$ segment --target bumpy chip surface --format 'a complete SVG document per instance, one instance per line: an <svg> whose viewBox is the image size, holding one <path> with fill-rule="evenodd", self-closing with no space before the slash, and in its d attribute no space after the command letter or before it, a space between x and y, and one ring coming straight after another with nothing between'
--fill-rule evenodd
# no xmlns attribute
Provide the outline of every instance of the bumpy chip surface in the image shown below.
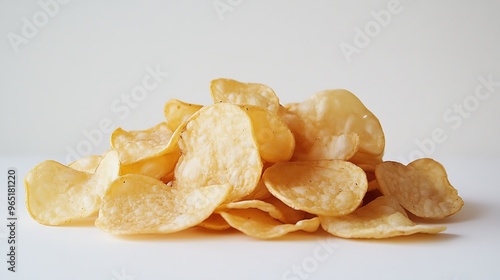
<svg viewBox="0 0 500 280"><path fill-rule="evenodd" d="M359 146L358 150L350 160L356 163L375 165L381 161L385 146L385 140L383 131L379 121L372 112L368 110L360 100L353 94L347 90L340 89L336 90L326 90L317 93L301 103L293 103L286 106L288 110L283 116L284 120L289 126L297 139L296 150L298 154L303 153L307 154L317 140L327 137L344 135L348 135L353 133L359 136Z"/></svg>
<svg viewBox="0 0 500 280"><path fill-rule="evenodd" d="M234 228L249 236L260 239L267 239L276 238L287 234L288 233L300 230L308 232L313 232L317 230L319 226L319 217L299 221L294 224L285 224L278 221L273 218L266 212L256 209L249 208L251 209L233 209L220 213L223 218Z"/></svg>
<svg viewBox="0 0 500 280"><path fill-rule="evenodd" d="M249 117L240 106L227 103L220 103L202 108L189 119L180 135L179 145L182 154L175 169L175 184L180 187L191 187L221 184L228 184L232 186L233 190L230 195L227 202L239 200L253 192L261 176L263 164L259 153L259 149L253 135L252 125Z"/></svg>
<svg viewBox="0 0 500 280"><path fill-rule="evenodd" d="M264 182L271 193L292 208L305 211L317 215L336 216L348 214L356 209L362 201L363 197L367 190L367 181L366 176L363 170L352 163L340 160L333 160L330 161L279 162L266 169L263 175Z"/></svg>
<svg viewBox="0 0 500 280"><path fill-rule="evenodd" d="M153 178L141 175L129 174L120 177L111 184L103 199L103 203L96 221L96 226L103 230L113 234L136 234L159 233L170 233L180 231L197 225L211 215L214 210L228 195L231 189L230 185L215 185L196 188L188 188L178 189Z"/></svg>
<svg viewBox="0 0 500 280"><path fill-rule="evenodd" d="M275 113L277 112L280 106L278 97L272 89L266 85L255 83L243 83L235 80L220 78L212 81L210 86L212 99L213 99L214 103L224 102L243 105L253 105L261 107Z"/></svg>
<svg viewBox="0 0 500 280"><path fill-rule="evenodd" d="M438 233L446 229L446 226L434 225L417 225L409 219L404 211L394 198L385 196L381 196L366 205L356 210L352 213L344 216L336 217L320 216L321 225L324 230L336 236L346 238L386 238L405 235L409 235L417 233Z"/></svg>
<svg viewBox="0 0 500 280"><path fill-rule="evenodd" d="M164 109L164 114L167 120L167 126L171 129L169 130L175 131L180 125L186 121L197 111L203 107L202 105L186 103L177 99L171 99L165 104Z"/></svg>
<svg viewBox="0 0 500 280"><path fill-rule="evenodd" d="M26 175L24 179L26 190L26 205L30 214L37 222L47 225L59 225L67 223L92 216L96 213L101 205L101 197L111 183L119 175L119 168L118 153L111 151L101 161L94 174L89 173L76 170L54 161L49 160L41 163L35 167Z"/></svg>
<svg viewBox="0 0 500 280"><path fill-rule="evenodd" d="M177 141L173 131L169 129L166 122L162 122L151 128L144 130L126 131L121 128L117 128L111 135L111 146L118 151L120 155L120 160L123 165L132 164L144 159L159 156L177 149Z"/></svg>
<svg viewBox="0 0 500 280"><path fill-rule="evenodd" d="M446 171L442 165L433 159L425 158L413 161L407 166L400 163L388 161L377 165L375 172L381 192L385 195L394 196L404 208L416 216L425 218L438 219L447 217L459 211L462 207L464 203L462 199L458 194L457 190L450 184Z"/></svg>
<svg viewBox="0 0 500 280"><path fill-rule="evenodd" d="M262 159L267 162L276 162L289 160L293 156L295 145L295 140L292 133L288 127L277 114L263 108L256 106L242 106L250 117L254 131L254 135L257 141Z"/></svg>

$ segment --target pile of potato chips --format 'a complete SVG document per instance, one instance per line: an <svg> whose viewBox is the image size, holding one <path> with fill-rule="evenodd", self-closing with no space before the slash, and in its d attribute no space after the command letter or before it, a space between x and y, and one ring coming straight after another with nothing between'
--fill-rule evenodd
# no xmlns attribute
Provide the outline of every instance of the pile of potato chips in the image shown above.
<svg viewBox="0 0 500 280"><path fill-rule="evenodd" d="M111 148L103 155L82 158L66 166L51 160L45 161L33 168L25 177L26 204L30 214L37 222L47 225L60 225L94 217L96 227L113 234L173 233L197 226L213 230L223 230L234 228L254 238L267 239L279 237L294 231L316 232L320 226L332 235L345 238L383 238L420 233L437 233L446 229L443 225L419 225L410 219L407 212L419 218L442 219L460 211L463 201L448 180L445 169L437 162L428 158L416 160L407 165L382 159L385 146L384 133L378 120L355 95L346 90L326 90L315 94L303 102L281 105L274 91L266 85L254 83L243 83L228 79L218 79L211 82L211 93L214 103L206 106L190 104L174 99L167 102L164 109L166 120L153 127L139 131L128 131L118 128L111 135Z"/></svg>

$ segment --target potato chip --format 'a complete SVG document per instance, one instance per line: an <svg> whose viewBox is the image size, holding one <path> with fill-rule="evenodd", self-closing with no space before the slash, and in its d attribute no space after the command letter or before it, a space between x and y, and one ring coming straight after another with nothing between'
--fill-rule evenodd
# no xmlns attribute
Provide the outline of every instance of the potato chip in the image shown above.
<svg viewBox="0 0 500 280"><path fill-rule="evenodd" d="M266 85L255 83L243 83L235 80L220 78L212 81L210 86L212 99L213 99L214 103L224 102L242 105L254 105L268 110L276 114L280 106L278 97L272 89Z"/></svg>
<svg viewBox="0 0 500 280"><path fill-rule="evenodd" d="M277 198L273 196L269 197L264 200L265 202L273 205L276 209L282 213L282 218L278 219L284 223L293 224L305 218L306 214L306 212L294 209L287 205Z"/></svg>
<svg viewBox="0 0 500 280"><path fill-rule="evenodd" d="M261 177L255 189L249 194L240 200L252 200L257 199L262 200L268 198L272 196L271 194L265 185Z"/></svg>
<svg viewBox="0 0 500 280"><path fill-rule="evenodd" d="M26 189L26 205L31 217L41 224L50 225L58 225L89 217L95 214L98 210L101 204L101 195L108 188L110 183L119 175L119 166L118 155L115 151L111 151L102 159L94 174L76 170L55 161L49 160L41 163L35 167L26 175L24 180Z"/></svg>
<svg viewBox="0 0 500 280"><path fill-rule="evenodd" d="M91 156L83 157L67 165L69 167L76 170L85 172L90 173L94 173L100 162L102 157L98 155L89 155Z"/></svg>
<svg viewBox="0 0 500 280"><path fill-rule="evenodd" d="M350 160L355 163L369 164L374 166L381 161L385 146L385 140L382 128L378 120L363 104L355 95L346 90L340 89L336 90L326 90L317 93L301 103L292 103L287 105L288 112L281 115L294 134L298 143L296 145L296 153L307 153L317 140L329 137L353 134L357 134L359 138L359 146L358 150Z"/></svg>
<svg viewBox="0 0 500 280"><path fill-rule="evenodd" d="M377 179L373 180L368 183L368 187L367 191L369 191L376 190L380 188L379 185L378 181L376 180Z"/></svg>
<svg viewBox="0 0 500 280"><path fill-rule="evenodd" d="M175 131L181 124L187 121L191 115L192 115L197 111L203 107L202 105L192 104L181 101L177 99L171 99L165 104L164 109L164 114L167 120L167 125L171 131Z"/></svg>
<svg viewBox="0 0 500 280"><path fill-rule="evenodd" d="M241 200L243 201L232 202L225 204L221 205L216 211L218 213L227 211L231 209L258 209L269 214L273 218L279 220L283 222L285 219L284 214L272 204L259 200Z"/></svg>
<svg viewBox="0 0 500 280"><path fill-rule="evenodd" d="M284 224L274 219L267 213L258 209L233 209L219 214L234 228L249 236L260 239L270 239L279 237L295 231L302 230L308 232L313 232L317 230L319 226L319 218L317 217L300 221L294 224Z"/></svg>
<svg viewBox="0 0 500 280"><path fill-rule="evenodd" d="M175 170L175 184L181 187L192 187L222 184L230 184L234 189L226 202L239 200L253 192L261 176L263 164L259 152L258 146L253 136L253 131L250 119L243 109L236 105L225 103L218 103L201 109L188 120L180 135L179 145L182 153Z"/></svg>
<svg viewBox="0 0 500 280"><path fill-rule="evenodd" d="M294 152L295 142L294 136L288 127L277 114L260 107L247 105L242 107L250 117L254 131L254 135L258 143L260 154L263 160L269 162L287 161L291 158Z"/></svg>
<svg viewBox="0 0 500 280"><path fill-rule="evenodd" d="M201 227L212 230L220 230L218 231L230 229L231 227L221 215L217 213L212 213L208 218L201 222L198 226Z"/></svg>
<svg viewBox="0 0 500 280"><path fill-rule="evenodd" d="M175 166L180 156L180 150L173 150L175 151L151 158L147 158L131 164L121 166L121 175L130 174L139 174L148 176L157 179L161 179L170 174L174 171Z"/></svg>
<svg viewBox="0 0 500 280"><path fill-rule="evenodd" d="M340 160L332 160L329 161L279 162L270 167L264 172L263 177L265 183L271 193L276 197L292 208L305 211L317 215L334 216L345 215L355 210L360 204L367 189L367 181L366 176L363 170L352 163Z"/></svg>
<svg viewBox="0 0 500 280"><path fill-rule="evenodd" d="M436 219L444 218L454 214L460 210L464 203L457 191L450 183L446 172L443 166L435 160L428 158L424 158L413 161L407 166L397 162L386 161L376 166L376 176L381 192L385 195L389 195L394 196L403 207L410 212L418 217Z"/></svg>
<svg viewBox="0 0 500 280"><path fill-rule="evenodd" d="M111 135L111 146L118 151L120 155L120 160L122 164L126 165L134 163L147 158L156 157L173 151L178 149L176 136L174 138L174 132L168 128L167 123L163 122L155 126L145 130L126 131L121 128L117 128Z"/></svg>
<svg viewBox="0 0 500 280"><path fill-rule="evenodd" d="M185 188L179 189L150 177L134 174L127 174L114 181L104 196L102 205L95 223L100 229L113 234L133 234L170 233L180 231L197 225L209 217L217 206L226 199L232 188L228 185L215 185L196 188Z"/></svg>
<svg viewBox="0 0 500 280"><path fill-rule="evenodd" d="M371 202L348 215L336 217L320 216L321 225L324 230L335 236L346 238L386 238L398 236L409 235L417 233L427 233L434 234L445 230L446 226L434 225L418 225L411 221L407 216L404 209L400 206L394 198L384 196L380 196Z"/></svg>

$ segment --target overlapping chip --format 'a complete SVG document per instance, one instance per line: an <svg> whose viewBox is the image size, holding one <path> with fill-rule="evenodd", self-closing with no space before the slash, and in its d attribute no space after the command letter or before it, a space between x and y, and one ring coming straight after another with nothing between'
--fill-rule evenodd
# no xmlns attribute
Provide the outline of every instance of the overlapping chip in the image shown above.
<svg viewBox="0 0 500 280"><path fill-rule="evenodd" d="M115 234L171 233L183 230L197 225L210 216L217 206L226 199L232 189L230 185L213 185L200 188L176 188L150 177L134 174L129 174L120 177L112 183L103 198L103 203L96 221L96 226L108 232Z"/></svg>
<svg viewBox="0 0 500 280"><path fill-rule="evenodd" d="M330 217L320 216L321 225L324 230L336 236L346 238L376 238L376 239L420 233L438 233L446 229L446 226L434 225L417 225L408 218L404 210L393 197L381 196L364 206L347 215L339 217Z"/></svg>
<svg viewBox="0 0 500 280"><path fill-rule="evenodd" d="M435 219L439 219L447 217L455 213L461 209L464 203L457 191L450 183L444 167L434 160L427 158L424 158L413 161L407 166L397 162L385 162L378 165L376 169L376 174L380 189L383 194L394 196L403 207L413 214L419 217Z"/></svg>
<svg viewBox="0 0 500 280"><path fill-rule="evenodd" d="M103 157L94 173L89 173L77 170L52 160L45 161L36 166L26 175L24 180L26 189L26 205L30 214L37 222L47 225L59 225L68 223L89 217L97 213L101 205L101 198L113 180L117 178L119 174L119 167L118 154L114 151L110 151Z"/></svg>
<svg viewBox="0 0 500 280"><path fill-rule="evenodd" d="M263 176L264 181L270 192L276 197L292 208L318 215L331 216L338 216L348 214L356 209L360 204L367 190L367 181L366 176L363 170L352 163L342 160L320 161L287 162L277 163L266 170Z"/></svg>
<svg viewBox="0 0 500 280"><path fill-rule="evenodd" d="M189 119L180 135L179 145L182 153L175 169L175 185L181 187L200 187L217 184L230 184L233 188L227 202L238 200L253 192L260 180L263 164L259 153L259 149L254 137L251 120L242 108L236 105L227 103L219 103L202 108Z"/></svg>
<svg viewBox="0 0 500 280"><path fill-rule="evenodd" d="M224 78L211 81L210 88L213 104L206 105L190 104L177 99L168 100L164 107L165 120L148 129L127 131L119 127L111 134L111 148L105 154L86 157L66 165L53 161L45 161L34 167L25 177L26 205L31 216L40 224L59 225L97 216L95 223L98 228L113 234L166 234L200 226L217 232L232 228L254 238L263 239L277 238L295 231L315 232L321 226L325 231L342 238L386 238L417 233L439 233L446 227L438 225L418 225L408 217L405 210L421 218L440 219L453 215L461 209L463 201L449 181L442 165L431 159L419 159L405 166L400 163L382 160L385 148L385 136L379 121L354 94L346 90L327 90L319 92L301 102L281 105L276 94L269 86L257 83L246 83Z"/></svg>

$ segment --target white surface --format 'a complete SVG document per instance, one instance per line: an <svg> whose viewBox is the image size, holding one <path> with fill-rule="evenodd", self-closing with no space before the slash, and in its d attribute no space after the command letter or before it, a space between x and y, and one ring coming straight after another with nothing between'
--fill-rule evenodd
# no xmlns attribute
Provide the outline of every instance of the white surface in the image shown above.
<svg viewBox="0 0 500 280"><path fill-rule="evenodd" d="M500 155L500 85L495 84L488 92L481 88L481 100L474 97L476 89L482 85L480 76L500 83L499 1L400 1L397 14L348 61L339 47L344 43L355 45L356 28L364 29L375 21L373 14L387 9L389 1L262 1L219 0L234 5L220 17L214 7L215 0L195 1L72 1L52 7L54 14L15 50L8 36L21 35L26 21L43 20L44 9L40 3L56 3L52 1L0 1L0 83L0 170L17 166L20 177L44 158L65 162L72 157L68 151L90 142L89 154L101 153L107 149L110 130L119 126L129 129L147 128L163 120L163 104L172 97L204 105L210 103L208 85L213 78L225 77L271 85L284 103L303 100L315 92L330 88L351 89L379 118L387 136L386 158L408 162L411 154L431 156L444 164L467 205L460 213L448 220L446 233L435 237L421 236L394 239L389 241L351 241L332 238L335 249L306 279L403 279L496 279L500 274L494 260L499 258L499 190L497 181ZM226 235L191 232L147 239L124 240L115 238L90 227L44 227L32 221L21 206L19 237L19 273L7 275L5 266L0 266L0 279L9 279L127 279L123 275L131 275L138 279L188 279L199 278L238 279L279 279L295 265L310 262L320 243L315 236L296 234L279 241L256 241L235 233ZM157 68L169 77L160 76L142 100L129 105L123 100ZM6 192L0 191L0 219L4 223ZM455 109L465 102L471 108L461 116ZM103 133L92 142L84 134L98 131ZM436 130L444 135L431 145L430 139ZM6 243L2 239L0 254L4 255ZM107 121L111 123L102 129L99 124ZM23 200L20 184L19 201Z"/></svg>

